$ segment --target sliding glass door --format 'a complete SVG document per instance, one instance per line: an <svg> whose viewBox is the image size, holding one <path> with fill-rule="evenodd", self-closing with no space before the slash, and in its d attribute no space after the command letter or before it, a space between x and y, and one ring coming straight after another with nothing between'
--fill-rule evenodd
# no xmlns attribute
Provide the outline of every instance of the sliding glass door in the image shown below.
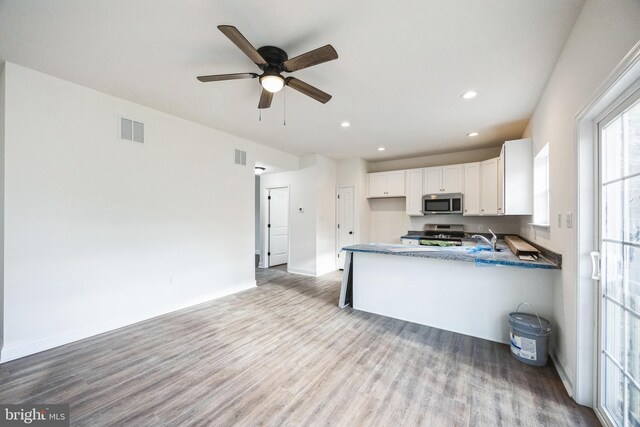
<svg viewBox="0 0 640 427"><path fill-rule="evenodd" d="M599 123L599 146L600 170L599 179L600 221L599 238L601 261L599 312L599 390L598 405L611 424L624 427L640 427L640 90L623 101Z"/></svg>

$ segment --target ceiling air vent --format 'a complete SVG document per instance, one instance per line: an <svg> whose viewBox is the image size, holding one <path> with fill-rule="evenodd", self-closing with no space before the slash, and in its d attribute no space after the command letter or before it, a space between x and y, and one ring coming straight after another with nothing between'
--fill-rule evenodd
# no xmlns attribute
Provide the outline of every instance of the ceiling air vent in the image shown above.
<svg viewBox="0 0 640 427"><path fill-rule="evenodd" d="M238 149L235 149L235 157L234 164L246 166L246 152Z"/></svg>
<svg viewBox="0 0 640 427"><path fill-rule="evenodd" d="M120 138L126 140L142 143L144 143L144 123L123 117L120 117Z"/></svg>

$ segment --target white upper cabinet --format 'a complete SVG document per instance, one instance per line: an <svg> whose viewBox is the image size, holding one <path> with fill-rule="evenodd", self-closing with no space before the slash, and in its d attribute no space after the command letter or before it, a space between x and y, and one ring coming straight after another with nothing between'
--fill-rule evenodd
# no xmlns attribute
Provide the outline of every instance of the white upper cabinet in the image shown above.
<svg viewBox="0 0 640 427"><path fill-rule="evenodd" d="M463 207L463 215L471 216L494 215L498 215L498 158L485 161L470 163L464 165L464 184Z"/></svg>
<svg viewBox="0 0 640 427"><path fill-rule="evenodd" d="M462 192L463 184L463 165L448 165L450 166L424 168L424 185L423 189L425 194L445 193L458 193Z"/></svg>
<svg viewBox="0 0 640 427"><path fill-rule="evenodd" d="M480 170L481 174L480 185L480 215L498 215L498 157L481 162L481 166Z"/></svg>
<svg viewBox="0 0 640 427"><path fill-rule="evenodd" d="M501 165L498 176L499 182L499 188L501 193L499 201L503 210L498 213L506 215L533 215L533 152L532 141L529 139L506 141L501 152Z"/></svg>
<svg viewBox="0 0 640 427"><path fill-rule="evenodd" d="M396 197L405 197L405 170L400 171L396 171L372 173L368 174L368 197L371 198Z"/></svg>
<svg viewBox="0 0 640 427"><path fill-rule="evenodd" d="M406 213L410 216L423 216L422 207L423 185L423 169L406 170Z"/></svg>
<svg viewBox="0 0 640 427"><path fill-rule="evenodd" d="M449 166L444 166L442 174L443 178L443 193L461 193L463 190L463 165L451 165Z"/></svg>
<svg viewBox="0 0 640 427"><path fill-rule="evenodd" d="M469 163L464 165L464 183L463 206L463 215L480 215L480 171L481 165L479 161L475 163Z"/></svg>

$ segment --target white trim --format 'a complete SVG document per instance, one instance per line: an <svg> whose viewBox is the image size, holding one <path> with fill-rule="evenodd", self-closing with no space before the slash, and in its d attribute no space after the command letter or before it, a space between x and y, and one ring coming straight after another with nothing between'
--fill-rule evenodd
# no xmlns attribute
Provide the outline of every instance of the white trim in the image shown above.
<svg viewBox="0 0 640 427"><path fill-rule="evenodd" d="M269 220L268 216L269 212L269 190L287 188L287 206L288 224L287 247L287 265L290 265L291 249L290 245L291 237L291 211L290 206L291 192L290 185L277 185L275 186L263 186L264 193L260 200L262 201L260 210L261 216L261 228L263 233L262 240L263 245L261 250L260 257L259 268L269 268L269 258L267 255L269 251L269 231L267 226Z"/></svg>
<svg viewBox="0 0 640 427"><path fill-rule="evenodd" d="M597 350L598 312L596 289L591 279L590 252L596 245L596 229L598 219L595 215L595 196L597 168L593 166L597 160L594 151L594 144L597 131L594 127L594 120L600 115L624 92L640 78L640 42L638 42L621 61L595 92L580 112L575 116L574 127L576 155L576 181L579 187L575 194L576 218L576 235L574 241L574 248L576 259L574 275L576 318L575 326L576 370L574 380L574 398L577 403L596 408L598 403L598 359Z"/></svg>
<svg viewBox="0 0 640 427"><path fill-rule="evenodd" d="M549 351L549 355L553 362L564 386L568 393L570 397L574 397L574 388L569 371L565 363L563 362L561 357L559 357L557 347L553 344L552 344Z"/></svg>
<svg viewBox="0 0 640 427"><path fill-rule="evenodd" d="M248 282L217 291L175 306L167 305L149 308L145 311L132 316L119 317L97 324L62 333L4 347L1 352L0 363L3 363L43 351L117 329L184 309L256 287L256 280Z"/></svg>
<svg viewBox="0 0 640 427"><path fill-rule="evenodd" d="M356 189L355 185L338 185L335 192L336 196L336 210L335 214L336 218L335 241L335 270L339 270L338 265L338 254L340 253L339 236L339 229L336 227L339 221L338 214L339 216L338 205L339 203L337 198L341 189L346 188L351 188L353 191L352 209L353 232L353 239L354 243L358 241L358 235L359 231L356 225Z"/></svg>
<svg viewBox="0 0 640 427"><path fill-rule="evenodd" d="M318 275L316 275L315 271L308 270L304 269L294 269L288 268L287 271L289 273L297 274L301 275L314 277L318 277Z"/></svg>

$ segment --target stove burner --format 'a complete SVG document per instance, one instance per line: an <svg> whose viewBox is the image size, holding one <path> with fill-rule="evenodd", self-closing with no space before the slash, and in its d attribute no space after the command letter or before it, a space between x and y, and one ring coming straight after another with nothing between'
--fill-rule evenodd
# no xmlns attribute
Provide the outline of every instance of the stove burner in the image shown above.
<svg viewBox="0 0 640 427"><path fill-rule="evenodd" d="M439 239L458 240L462 239L464 237L464 233L460 232L461 233L456 233L456 232L445 234L446 233L428 232L428 231L424 233L424 236L429 238L432 239Z"/></svg>

